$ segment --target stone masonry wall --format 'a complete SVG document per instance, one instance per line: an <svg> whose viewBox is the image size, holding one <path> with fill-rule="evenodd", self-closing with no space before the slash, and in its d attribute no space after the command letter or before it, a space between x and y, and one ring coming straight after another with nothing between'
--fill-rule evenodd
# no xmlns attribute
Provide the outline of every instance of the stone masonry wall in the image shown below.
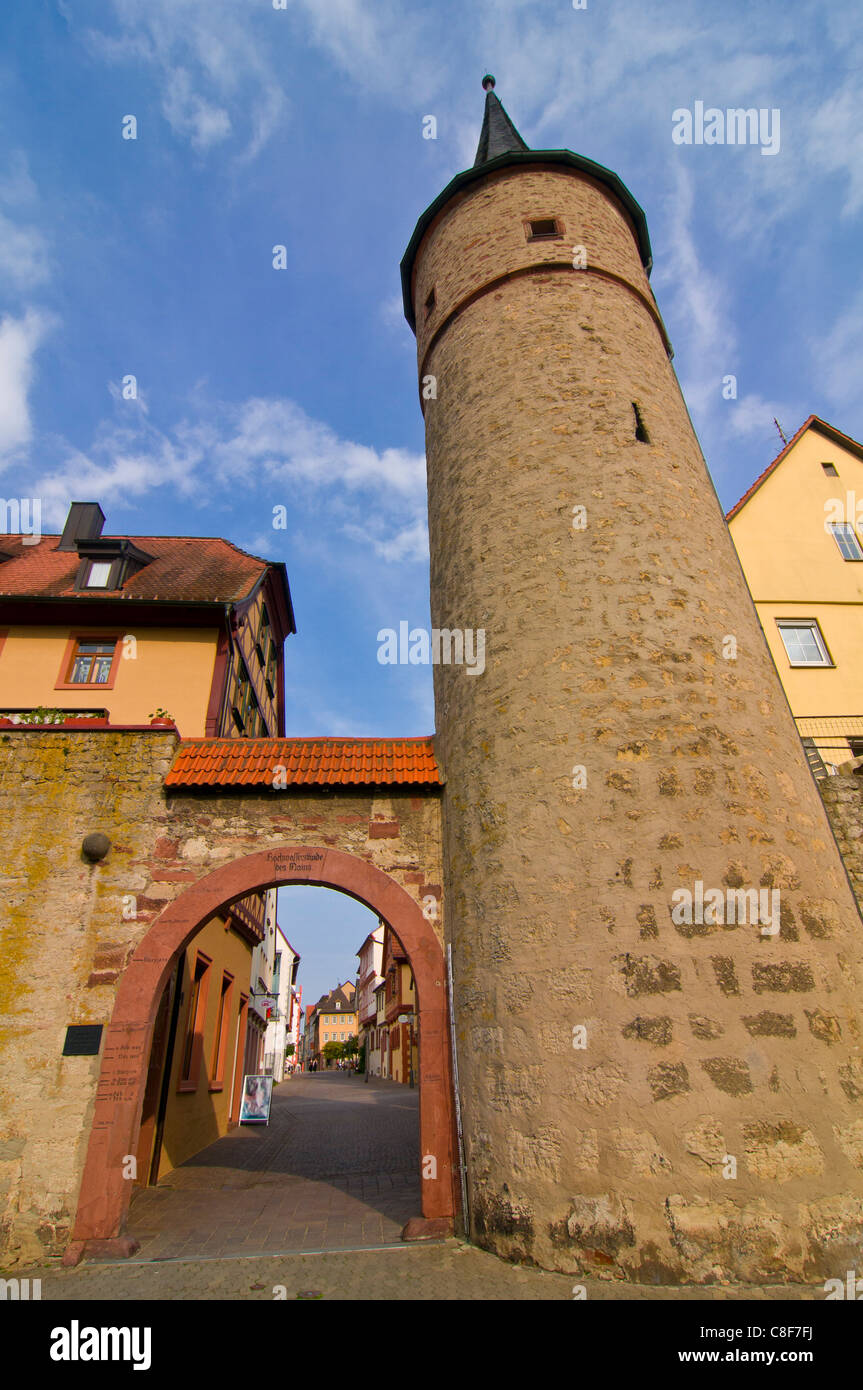
<svg viewBox="0 0 863 1390"><path fill-rule="evenodd" d="M419 902L429 893L441 897L439 798L405 792L289 790L242 796L165 796L162 785L178 740L171 732L112 733L56 730L0 733L0 819L4 827L4 867L0 930L0 1251L5 1265L63 1252L74 1219L100 1068L100 1057L62 1057L67 1024L110 1022L119 979L140 940L167 903L213 867L254 851L287 844L335 846L386 871ZM81 853L82 838L94 830L107 833L113 845L103 862L91 865Z"/></svg>
<svg viewBox="0 0 863 1390"><path fill-rule="evenodd" d="M432 623L439 628L486 629L486 670L479 676L455 665L435 667L438 751L444 774L444 857L472 1224L476 1239L501 1253L566 1270L653 1282L824 1280L863 1263L863 929L826 816L808 769L654 315L629 224L614 199L578 174L520 169L473 185L442 212L420 246L416 282L420 370L436 377L437 398L426 400ZM709 889L766 888L781 891L781 930L765 936L757 922L674 922L671 895L700 881ZM589 271L547 267L561 243L525 241L526 218L561 216L568 245L585 245ZM650 442L637 440L632 402L638 403ZM422 310L433 285L437 302L427 329ZM576 506L586 508L586 527L573 527Z"/></svg>
<svg viewBox="0 0 863 1390"><path fill-rule="evenodd" d="M823 778L818 784L834 834L858 902L863 912L863 775L845 774Z"/></svg>

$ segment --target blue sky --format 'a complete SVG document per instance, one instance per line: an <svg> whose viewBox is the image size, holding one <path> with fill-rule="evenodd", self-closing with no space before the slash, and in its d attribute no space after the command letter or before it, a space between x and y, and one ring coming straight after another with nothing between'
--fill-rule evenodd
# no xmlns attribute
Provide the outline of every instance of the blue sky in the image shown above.
<svg viewBox="0 0 863 1390"><path fill-rule="evenodd" d="M278 919L282 930L301 958L297 984L303 988L303 1008L318 1001L323 994L348 981L355 982L357 969L356 954L367 936L378 927L378 917L363 905L343 894L317 887L295 886L279 890Z"/></svg>
<svg viewBox="0 0 863 1390"><path fill-rule="evenodd" d="M675 365L723 505L730 506L780 448L773 415L789 436L812 411L858 439L863 437L863 235L863 36L857 0L736 0L710 7L697 0L591 0L579 11L567 0L290 0L278 11L271 0L5 0L0 18L0 459L3 495L42 497L45 529L58 529L71 498L101 501L110 533L218 534L288 565L299 631L286 648L288 734L425 734L433 729L430 669L377 664L378 629L429 623L422 417L417 403L413 338L401 317L398 264L418 216L454 174L472 163L483 110L482 73L495 72L498 94L530 147L574 149L616 170L646 211L654 252L653 285L675 349ZM671 139L673 110L694 105L780 109L782 146L774 157L753 146L679 146ZM122 400L119 385L129 372L138 378L138 400ZM738 399L722 400L722 377L738 376ZM287 246L287 270L272 269L273 245ZM288 529L272 529L275 505L288 506ZM137 140L121 139L125 115L137 118ZM437 117L437 140L423 139L423 116Z"/></svg>

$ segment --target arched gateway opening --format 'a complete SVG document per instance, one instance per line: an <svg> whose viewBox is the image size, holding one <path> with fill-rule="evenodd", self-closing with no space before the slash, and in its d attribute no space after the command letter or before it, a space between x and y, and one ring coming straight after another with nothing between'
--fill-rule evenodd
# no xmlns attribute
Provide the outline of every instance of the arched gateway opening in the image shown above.
<svg viewBox="0 0 863 1390"><path fill-rule="evenodd" d="M413 1235L450 1232L458 1209L458 1185L444 955L434 929L412 897L387 872L351 854L326 847L291 845L248 854L208 873L186 888L156 919L139 944L124 971L106 1037L95 1108L74 1231L65 1262L74 1263L85 1253L131 1254L137 1244L126 1228L132 1184L124 1175L126 1157L137 1149L154 1023L163 990L178 957L206 921L229 904L259 889L299 884L332 888L357 899L390 924L408 956L417 986L422 1217L411 1224Z"/></svg>

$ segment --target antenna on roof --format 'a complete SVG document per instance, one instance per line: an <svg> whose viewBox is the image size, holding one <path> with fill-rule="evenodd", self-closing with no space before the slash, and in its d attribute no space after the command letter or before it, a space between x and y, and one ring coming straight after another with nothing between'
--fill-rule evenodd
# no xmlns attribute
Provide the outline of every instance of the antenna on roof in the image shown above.
<svg viewBox="0 0 863 1390"><path fill-rule="evenodd" d="M773 417L773 421L776 427L783 442L783 446L787 446L788 440L781 427L776 417Z"/></svg>

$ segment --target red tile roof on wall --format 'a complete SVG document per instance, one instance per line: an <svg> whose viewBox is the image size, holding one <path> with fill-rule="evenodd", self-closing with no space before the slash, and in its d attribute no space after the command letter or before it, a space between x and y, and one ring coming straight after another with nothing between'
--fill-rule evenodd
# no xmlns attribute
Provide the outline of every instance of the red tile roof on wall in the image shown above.
<svg viewBox="0 0 863 1390"><path fill-rule="evenodd" d="M32 537L4 535L0 537L0 551L11 557L0 561L0 596L27 598L73 598L77 600L122 600L229 603L247 597L270 563L247 553L222 538L204 537L133 536L127 538L153 559L126 581L121 590L75 590L74 583L81 561L77 550L58 551L60 536L43 536L37 545L23 543Z"/></svg>
<svg viewBox="0 0 863 1390"><path fill-rule="evenodd" d="M284 767L287 786L343 785L442 784L431 738L396 739L292 738L266 739L209 739L181 741L165 781L166 787L227 786L273 786L276 767Z"/></svg>
<svg viewBox="0 0 863 1390"><path fill-rule="evenodd" d="M779 453L726 515L726 520L730 521L742 508L784 459L802 436L808 429L814 428L833 442L853 453L863 460L863 445L840 431L815 415L810 415Z"/></svg>

